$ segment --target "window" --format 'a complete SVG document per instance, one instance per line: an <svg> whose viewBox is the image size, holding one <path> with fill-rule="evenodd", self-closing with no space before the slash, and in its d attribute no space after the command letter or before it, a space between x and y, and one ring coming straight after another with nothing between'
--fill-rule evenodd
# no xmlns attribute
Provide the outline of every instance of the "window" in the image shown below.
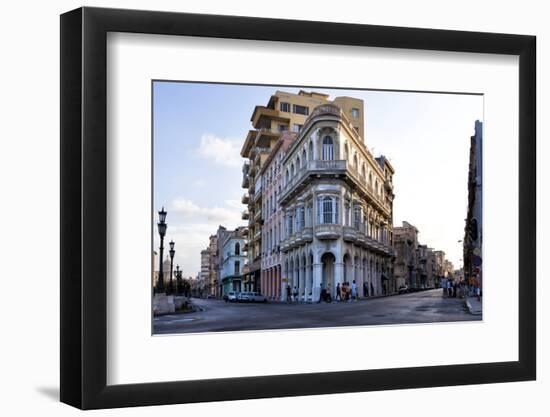
<svg viewBox="0 0 550 417"><path fill-rule="evenodd" d="M334 197L324 196L326 197L319 197L317 201L318 203L318 224L336 224L338 219L338 199Z"/></svg>
<svg viewBox="0 0 550 417"><path fill-rule="evenodd" d="M303 166L305 166L307 158L306 154L306 150L304 149L303 148L302 155L302 162Z"/></svg>
<svg viewBox="0 0 550 417"><path fill-rule="evenodd" d="M286 102L281 102L280 105L280 111L285 112L290 112L290 103Z"/></svg>
<svg viewBox="0 0 550 417"><path fill-rule="evenodd" d="M235 261L234 266L234 275L240 275L240 261Z"/></svg>
<svg viewBox="0 0 550 417"><path fill-rule="evenodd" d="M311 140L309 143L309 159L312 160L313 160L313 143Z"/></svg>
<svg viewBox="0 0 550 417"><path fill-rule="evenodd" d="M330 136L326 136L323 140L323 160L333 160L334 158L334 147L332 138Z"/></svg>
<svg viewBox="0 0 550 417"><path fill-rule="evenodd" d="M344 160L348 160L349 155L349 151L347 143L344 146Z"/></svg>
<svg viewBox="0 0 550 417"><path fill-rule="evenodd" d="M360 206L356 205L354 207L354 227L356 230L360 230L361 221L362 215Z"/></svg>
<svg viewBox="0 0 550 417"><path fill-rule="evenodd" d="M357 154L354 155L353 163L353 167L355 171L358 171L358 161Z"/></svg>
<svg viewBox="0 0 550 417"><path fill-rule="evenodd" d="M293 132L297 132L296 133L300 132L303 127L303 125L301 124L293 124Z"/></svg>
<svg viewBox="0 0 550 417"><path fill-rule="evenodd" d="M352 108L351 111L351 116L354 118L359 118L359 109L356 108Z"/></svg>
<svg viewBox="0 0 550 417"><path fill-rule="evenodd" d="M240 255L240 244L237 242L235 245L235 255Z"/></svg>
<svg viewBox="0 0 550 417"><path fill-rule="evenodd" d="M308 107L294 104L293 107L293 112L297 114L308 115L309 115L309 109Z"/></svg>
<svg viewBox="0 0 550 417"><path fill-rule="evenodd" d="M279 124L278 127L279 132L283 132L288 130L288 126L283 124Z"/></svg>

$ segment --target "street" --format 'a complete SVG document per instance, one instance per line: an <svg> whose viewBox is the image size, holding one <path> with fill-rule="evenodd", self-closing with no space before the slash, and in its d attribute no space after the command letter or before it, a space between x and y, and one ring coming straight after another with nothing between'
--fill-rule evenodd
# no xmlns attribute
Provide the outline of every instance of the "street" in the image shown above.
<svg viewBox="0 0 550 417"><path fill-rule="evenodd" d="M440 289L421 292L364 300L348 303L293 304L279 303L253 304L227 303L221 300L192 298L192 302L204 311L184 314L171 314L154 318L154 334L190 333L247 330L311 328L343 326L443 322L481 320L481 316L470 315L464 308L464 300L457 298L442 298Z"/></svg>

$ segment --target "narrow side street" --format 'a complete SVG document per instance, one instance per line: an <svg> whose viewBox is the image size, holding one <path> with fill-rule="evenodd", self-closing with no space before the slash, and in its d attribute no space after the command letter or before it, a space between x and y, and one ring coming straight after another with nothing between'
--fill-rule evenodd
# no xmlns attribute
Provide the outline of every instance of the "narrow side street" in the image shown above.
<svg viewBox="0 0 550 417"><path fill-rule="evenodd" d="M251 330L311 328L345 326L418 323L469 321L481 320L481 316L475 316L468 313L465 307L464 300L459 298L443 298L439 289L408 294L350 302L310 304L288 304L282 303L248 304L227 303L221 300L192 298L192 302L204 310L196 313L164 315L154 318L154 334L161 334Z"/></svg>

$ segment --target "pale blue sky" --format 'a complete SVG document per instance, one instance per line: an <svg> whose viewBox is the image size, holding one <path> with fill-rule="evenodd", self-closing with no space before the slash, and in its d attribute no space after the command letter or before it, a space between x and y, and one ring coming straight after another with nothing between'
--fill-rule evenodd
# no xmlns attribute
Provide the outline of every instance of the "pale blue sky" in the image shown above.
<svg viewBox="0 0 550 417"><path fill-rule="evenodd" d="M239 152L247 132L251 127L250 117L255 105L266 105L269 98L276 90L296 92L301 88L326 93L331 97L348 96L364 99L365 108L365 142L375 155L385 154L395 168L394 226L400 225L404 219L418 227L420 242L445 251L457 268L462 254L458 240L462 239L467 200L467 173L470 136L474 133L474 120L483 120L483 96L466 95L310 88L275 87L173 82L154 82L154 206L157 211L163 204L168 212L167 242L172 238L176 243L176 261L183 270L185 276L195 276L200 268L200 250L207 246L209 237L220 223L231 228L247 224L239 218L245 207L241 203L242 161ZM155 231L155 248L158 248L158 236Z"/></svg>

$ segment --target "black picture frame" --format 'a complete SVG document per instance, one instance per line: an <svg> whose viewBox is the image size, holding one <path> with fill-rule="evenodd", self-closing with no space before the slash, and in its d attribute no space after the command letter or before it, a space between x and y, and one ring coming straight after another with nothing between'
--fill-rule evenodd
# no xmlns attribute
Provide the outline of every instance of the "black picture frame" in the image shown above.
<svg viewBox="0 0 550 417"><path fill-rule="evenodd" d="M89 409L338 393L532 380L536 378L536 163L536 38L532 36L274 19L96 8L85 7L61 14L61 312L61 401L82 409ZM121 32L362 46L519 55L519 293L519 361L507 362L265 376L107 386L107 288L106 275L107 253L107 179L106 41L108 32Z"/></svg>

